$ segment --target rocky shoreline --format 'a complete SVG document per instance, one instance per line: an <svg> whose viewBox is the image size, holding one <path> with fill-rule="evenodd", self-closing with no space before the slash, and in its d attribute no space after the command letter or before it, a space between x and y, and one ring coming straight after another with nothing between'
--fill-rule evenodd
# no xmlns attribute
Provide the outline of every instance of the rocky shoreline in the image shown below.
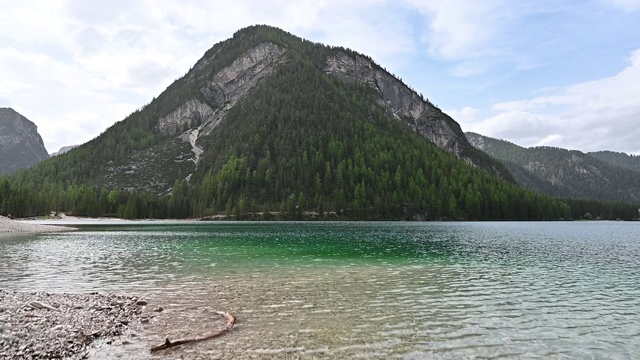
<svg viewBox="0 0 640 360"><path fill-rule="evenodd" d="M148 321L143 313L147 302L136 297L110 294L68 294L28 293L0 290L0 359L50 359L54 358L81 359L86 357L89 350L88 346L94 341L100 339L109 343L126 331L132 324Z"/></svg>
<svg viewBox="0 0 640 360"><path fill-rule="evenodd" d="M76 228L63 226L32 224L16 220L13 220L3 216L0 216L0 233L40 233L61 232L77 230Z"/></svg>

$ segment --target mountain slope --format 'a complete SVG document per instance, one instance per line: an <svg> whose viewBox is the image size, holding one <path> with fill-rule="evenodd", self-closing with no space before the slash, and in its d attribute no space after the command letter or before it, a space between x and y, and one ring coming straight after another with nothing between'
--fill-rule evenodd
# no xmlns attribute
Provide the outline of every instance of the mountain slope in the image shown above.
<svg viewBox="0 0 640 360"><path fill-rule="evenodd" d="M309 42L273 27L255 26L238 31L233 38L214 45L185 76L175 82L149 104L108 129L96 139L13 177L13 184L33 184L40 192L65 194L54 205L49 195L43 207L66 208L89 203L76 212L116 211L127 216L182 217L224 213L239 215L267 210L294 215L309 210L321 214L326 211L362 218L410 217L427 218L554 218L566 216L566 204L524 191L515 185L510 175L502 165L469 144L457 123L365 56L343 48L332 48ZM21 213L42 210L25 208Z"/></svg>
<svg viewBox="0 0 640 360"><path fill-rule="evenodd" d="M504 179L512 180L509 174L500 166L474 149L468 142L458 123L432 104L368 58L359 54L350 54L341 51L327 58L324 70L329 73L349 83L361 83L376 91L376 102L392 116L404 123L442 149L472 165L484 168Z"/></svg>
<svg viewBox="0 0 640 360"><path fill-rule="evenodd" d="M630 155L623 153L608 151L601 151L597 152L590 152L586 154L599 160L607 162L611 164L639 172L640 172L640 156Z"/></svg>
<svg viewBox="0 0 640 360"><path fill-rule="evenodd" d="M41 137L38 133L36 125L14 110L10 108L0 108L0 175L12 173L20 169L30 167L41 161L49 158Z"/></svg>
<svg viewBox="0 0 640 360"><path fill-rule="evenodd" d="M519 184L526 188L558 197L607 201L636 202L640 200L640 176L632 170L600 160L591 154L585 154L581 152L549 147L540 147L524 148L506 141L492 138L473 133L465 133L472 145L499 160L510 170Z"/></svg>

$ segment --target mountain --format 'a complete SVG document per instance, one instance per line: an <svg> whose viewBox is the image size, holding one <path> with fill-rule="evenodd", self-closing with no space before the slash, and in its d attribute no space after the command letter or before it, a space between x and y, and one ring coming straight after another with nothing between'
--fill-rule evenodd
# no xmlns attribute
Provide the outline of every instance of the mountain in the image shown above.
<svg viewBox="0 0 640 360"><path fill-rule="evenodd" d="M241 30L231 39L217 44L207 52L184 77L176 81L148 105L106 131L103 135L83 147L74 157L60 160L81 171L70 169L74 177L93 185L155 192L160 193L169 191L176 180L185 178L196 172L203 156L215 149L222 127L247 102L247 97L268 87L278 86L280 92L290 92L293 87L282 83L279 78L288 77L290 81L299 81L286 72L294 72L315 82L302 90L314 103L296 105L312 107L326 104L325 114L314 114L321 118L330 115L355 116L349 113L354 104L345 103L346 109L331 109L337 105L318 97L314 92L329 86L337 88L324 91L342 91L337 97L352 97L347 102L367 102L367 106L360 109L365 117L373 119L376 111L383 111L385 116L392 117L446 151L477 167L483 168L506 179L512 180L502 166L471 146L456 122L368 58L346 49L332 48L309 42L274 28L258 26ZM269 109L272 116L277 115L276 109ZM209 163L199 167L208 170ZM91 164L84 164L86 159L91 159ZM299 74L305 70L312 74ZM360 94L347 94L355 90ZM287 107L291 104L278 104ZM329 81L334 84L322 84Z"/></svg>
<svg viewBox="0 0 640 360"><path fill-rule="evenodd" d="M524 148L504 140L500 140L473 133L466 133L469 142L475 147L502 162L509 170L520 185L531 190L558 197L580 199L587 199L603 201L640 202L640 177L636 171L615 164L614 160L608 161L601 160L608 152L586 154L575 150L568 150L552 147L538 147ZM611 159L626 158L615 154Z"/></svg>
<svg viewBox="0 0 640 360"><path fill-rule="evenodd" d="M214 45L188 72L145 106L118 122L91 141L11 178L10 183L18 190L30 185L41 199L13 213L45 212L52 209L92 214L107 213L130 217L198 217L223 213L240 217L248 213L275 213L299 216L306 212L345 214L354 218L519 218L556 218L566 216L567 204L528 192L518 187L504 166L469 144L458 124L429 101L366 56L347 49L313 43L270 26L252 26L238 31L229 39Z"/></svg>
<svg viewBox="0 0 640 360"><path fill-rule="evenodd" d="M51 158L52 157L60 155L61 155L77 147L79 145L73 145L69 146L65 146L59 149L58 151L51 154L49 154Z"/></svg>
<svg viewBox="0 0 640 360"><path fill-rule="evenodd" d="M640 172L640 156L633 155L629 155L625 153L616 152L608 151L601 151L597 152L590 152L586 154L600 160L625 168Z"/></svg>
<svg viewBox="0 0 640 360"><path fill-rule="evenodd" d="M0 175L9 174L21 169L30 167L41 161L49 158L42 139L37 130L37 126L26 118L11 108L0 108Z"/></svg>

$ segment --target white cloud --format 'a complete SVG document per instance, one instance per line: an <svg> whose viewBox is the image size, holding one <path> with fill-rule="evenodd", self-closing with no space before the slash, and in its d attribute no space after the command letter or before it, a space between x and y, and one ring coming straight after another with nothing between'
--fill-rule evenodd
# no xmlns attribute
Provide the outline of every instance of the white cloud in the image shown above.
<svg viewBox="0 0 640 360"><path fill-rule="evenodd" d="M475 61L464 61L453 66L450 72L453 76L458 77L467 77L481 74L487 71L489 65L485 62Z"/></svg>
<svg viewBox="0 0 640 360"><path fill-rule="evenodd" d="M408 4L417 8L427 19L428 30L425 41L431 53L448 60L463 60L495 54L500 51L492 46L495 39L501 28L500 9L506 4L501 0L492 0L471 2L463 0L435 0L431 1L413 0L407 0Z"/></svg>
<svg viewBox="0 0 640 360"><path fill-rule="evenodd" d="M65 10L65 3L53 1L24 0L19 2L6 2L2 4L2 12L0 12L0 33L3 37L15 39L25 44L43 44L53 42L57 43L67 35L66 31L69 25L66 21Z"/></svg>
<svg viewBox="0 0 640 360"><path fill-rule="evenodd" d="M459 110L444 110L448 115L461 125L463 131L466 131L473 126L473 125L477 120L478 110L472 107L466 106Z"/></svg>
<svg viewBox="0 0 640 360"><path fill-rule="evenodd" d="M634 11L640 9L640 0L602 0L606 3L610 5L618 8L628 12Z"/></svg>
<svg viewBox="0 0 640 360"><path fill-rule="evenodd" d="M640 103L637 96L640 92L640 49L632 53L629 59L629 65L621 71L613 76L591 81L579 83L553 90L548 94L529 99L496 104L493 108L500 113L473 126L473 130L489 136L507 139L523 146L528 146L544 144L585 151L610 150L640 153L640 128L637 124L640 120Z"/></svg>
<svg viewBox="0 0 640 360"><path fill-rule="evenodd" d="M555 116L549 115L544 115L523 111L510 111L501 113L490 118L474 124L470 129L470 131L497 138L511 141L522 146L532 146L540 144L545 139L553 138L557 139L561 137L559 133L565 125L561 119Z"/></svg>
<svg viewBox="0 0 640 360"><path fill-rule="evenodd" d="M129 102L114 102L113 96L108 92L101 91L104 87L99 82L87 81L87 73L75 64L66 64L45 54L18 50L11 48L2 48L0 52L0 76L3 80L0 85L0 96L13 99L11 106L36 124L48 150L56 150L62 146L90 140L116 121L120 120L138 106ZM29 74L28 83L24 79L24 74Z"/></svg>
<svg viewBox="0 0 640 360"><path fill-rule="evenodd" d="M560 134L551 134L541 139L536 143L532 146L552 146L557 143L562 141L564 137Z"/></svg>

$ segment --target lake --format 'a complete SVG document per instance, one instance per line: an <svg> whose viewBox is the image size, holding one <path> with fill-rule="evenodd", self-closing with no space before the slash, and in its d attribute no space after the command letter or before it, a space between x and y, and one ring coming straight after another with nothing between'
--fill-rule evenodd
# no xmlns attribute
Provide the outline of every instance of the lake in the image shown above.
<svg viewBox="0 0 640 360"><path fill-rule="evenodd" d="M0 287L11 290L59 292L111 292L141 295L166 308L157 321L143 328L138 344L110 347L108 355L97 353L95 357L154 358L145 350L167 336L184 337L213 330L209 318L212 310L227 310L238 316L238 325L230 334L154 357L216 358L396 358L400 359L517 358L634 358L640 354L640 223L622 222L465 222L461 223L365 222L261 222L197 223L130 222L121 224L84 226L79 232L35 235L1 235L0 240Z"/></svg>

